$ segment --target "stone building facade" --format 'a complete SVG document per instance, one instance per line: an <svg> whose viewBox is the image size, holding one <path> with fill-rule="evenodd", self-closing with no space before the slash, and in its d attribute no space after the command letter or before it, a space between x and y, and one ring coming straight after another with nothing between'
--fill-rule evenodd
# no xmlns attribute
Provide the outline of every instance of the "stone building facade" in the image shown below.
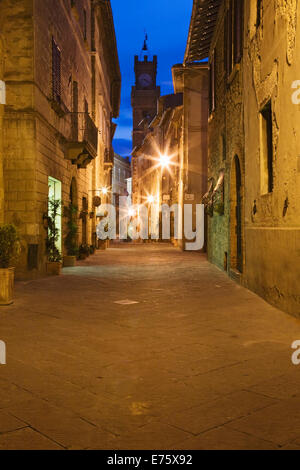
<svg viewBox="0 0 300 470"><path fill-rule="evenodd" d="M195 222L196 214L196 207L201 201L207 190L207 133L208 111L208 68L206 64L187 66L181 64L173 67L173 74L174 94L162 96L158 99L157 113L153 120L148 124L147 133L142 143L134 149L133 156L139 163L141 169L137 186L136 200L140 204L147 204L156 213L156 217L161 219L160 209L164 203L171 208L178 204L183 210L176 218L173 211L171 215L171 236L173 243L184 250L188 241L183 237L176 240L175 235L178 227L178 233L182 235L182 223L184 219L184 204L191 204L193 208L193 217ZM160 225L160 235L162 238L161 225ZM178 224L177 228L174 224Z"/></svg>
<svg viewBox="0 0 300 470"><path fill-rule="evenodd" d="M0 223L4 223L4 186L3 163L3 122L4 106L6 98L6 94L4 86L4 48L5 50L3 38L0 31Z"/></svg>
<svg viewBox="0 0 300 470"><path fill-rule="evenodd" d="M203 197L207 191L207 155L209 92L209 77L207 64L179 64L172 67L173 81L175 93L182 93L182 131L179 154L180 155L179 162L178 201L182 208L186 204L192 204L193 210L194 228L196 217L196 206L201 203ZM182 249L185 249L187 240L183 237L183 241L178 242Z"/></svg>
<svg viewBox="0 0 300 470"><path fill-rule="evenodd" d="M296 128L299 114L299 66L296 60L298 49L300 31L297 27L300 11L297 1L279 2L275 0L246 1L230 0L201 2L195 0L185 59L185 63L195 63L209 57L210 73L210 101L208 161L209 190L204 199L208 215L208 258L235 279L259 294L271 303L295 315L300 315L300 271L299 152L300 138Z"/></svg>
<svg viewBox="0 0 300 470"><path fill-rule="evenodd" d="M116 208L117 222L117 232L118 234L119 222L119 217L120 197L129 197L128 188L128 181L131 177L131 163L129 157L124 158L117 154L114 154L114 163L112 175L112 192L113 204ZM130 207L131 204L129 199L127 199L127 203Z"/></svg>
<svg viewBox="0 0 300 470"><path fill-rule="evenodd" d="M300 316L300 155L299 111L300 65L298 59L300 52L300 3L293 0L285 2L269 1L263 0L256 9L251 1L245 2L245 38L244 81L245 161L245 227L246 263L245 282L247 286L275 305L289 312Z"/></svg>
<svg viewBox="0 0 300 470"><path fill-rule="evenodd" d="M111 172L113 165L112 139L116 128L111 119L118 116L120 101L120 72L111 6L109 1L83 0L72 1L68 0L47 2L40 0L3 0L0 5L0 30L4 40L5 55L4 76L7 92L7 99L3 119L3 150L5 190L5 221L14 223L18 228L21 238L22 253L17 271L18 277L33 277L45 273L45 240L48 234L44 224L48 213L48 197L61 200L62 208L59 224L60 230L59 248L65 253L66 222L63 211L63 207L71 203L78 207L78 244L96 245L96 212L92 202L102 186L111 186Z"/></svg>
<svg viewBox="0 0 300 470"><path fill-rule="evenodd" d="M131 166L129 157L122 157L118 154L114 154L114 164L113 168L112 187L112 192L113 196L127 196L127 181L131 176Z"/></svg>

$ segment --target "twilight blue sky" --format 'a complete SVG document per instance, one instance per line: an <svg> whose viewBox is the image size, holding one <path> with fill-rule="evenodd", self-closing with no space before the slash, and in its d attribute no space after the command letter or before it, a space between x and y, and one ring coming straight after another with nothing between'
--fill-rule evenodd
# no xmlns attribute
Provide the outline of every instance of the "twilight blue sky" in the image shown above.
<svg viewBox="0 0 300 470"><path fill-rule="evenodd" d="M116 152L123 156L129 155L132 149L131 138L132 127L131 94L131 88L135 83L134 70L134 55L139 55L142 48L145 28L148 34L150 51L158 56L158 83L161 87L161 94L173 93L171 68L175 63L182 63L187 40L193 0L111 0L114 16L122 78L122 92L120 116L117 121L118 125L114 141L114 148Z"/></svg>

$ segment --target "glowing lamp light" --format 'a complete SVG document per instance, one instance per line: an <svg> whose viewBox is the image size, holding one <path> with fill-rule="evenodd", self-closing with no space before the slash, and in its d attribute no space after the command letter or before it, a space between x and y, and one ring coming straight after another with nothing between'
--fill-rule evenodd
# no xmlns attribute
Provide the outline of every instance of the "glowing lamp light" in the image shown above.
<svg viewBox="0 0 300 470"><path fill-rule="evenodd" d="M131 217L132 217L136 214L135 213L134 209L129 209L128 211L128 215Z"/></svg>
<svg viewBox="0 0 300 470"><path fill-rule="evenodd" d="M149 196L147 200L149 203L153 203L154 201L154 196L150 195L152 196Z"/></svg>
<svg viewBox="0 0 300 470"><path fill-rule="evenodd" d="M160 155L160 166L163 168L167 168L170 163L170 157L167 155Z"/></svg>
<svg viewBox="0 0 300 470"><path fill-rule="evenodd" d="M104 187L101 189L102 193L102 194L106 195L108 193L108 189L105 187Z"/></svg>

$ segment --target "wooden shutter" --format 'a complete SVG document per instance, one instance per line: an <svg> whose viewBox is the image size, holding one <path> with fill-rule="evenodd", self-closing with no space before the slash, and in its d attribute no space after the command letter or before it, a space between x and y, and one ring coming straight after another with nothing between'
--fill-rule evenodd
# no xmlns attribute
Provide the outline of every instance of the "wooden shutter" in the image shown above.
<svg viewBox="0 0 300 470"><path fill-rule="evenodd" d="M233 46L233 23L232 19L233 15L233 0L230 1L230 6L226 14L226 65L227 77L229 77L232 71L233 67L233 56L232 52Z"/></svg>
<svg viewBox="0 0 300 470"><path fill-rule="evenodd" d="M242 57L243 49L243 35L244 27L243 29L244 13L244 0L234 0L234 60L235 64L240 63Z"/></svg>

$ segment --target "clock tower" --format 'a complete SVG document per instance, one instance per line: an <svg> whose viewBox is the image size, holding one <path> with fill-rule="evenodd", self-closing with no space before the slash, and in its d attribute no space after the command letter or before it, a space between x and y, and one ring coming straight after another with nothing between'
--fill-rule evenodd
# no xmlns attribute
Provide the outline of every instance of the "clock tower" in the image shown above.
<svg viewBox="0 0 300 470"><path fill-rule="evenodd" d="M160 87L158 87L156 83L157 75L157 56L154 54L153 59L149 53L146 35L142 51L139 57L135 56L134 68L135 72L135 86L132 87L133 128L133 148L141 144L146 134L146 128L145 124L149 123L153 119L157 112L157 101L160 95Z"/></svg>
<svg viewBox="0 0 300 470"><path fill-rule="evenodd" d="M135 56L134 62L135 78L135 84L132 88L131 100L133 112L133 131L132 135L133 145L133 149L142 144L143 141L148 131L148 124L150 123L157 113L157 102L160 95L160 87L156 84L157 76L157 56L155 55L152 57L149 51L147 42L148 38L146 34L143 47L140 56ZM133 157L132 162L133 186L135 186L135 180L137 177L137 163Z"/></svg>

